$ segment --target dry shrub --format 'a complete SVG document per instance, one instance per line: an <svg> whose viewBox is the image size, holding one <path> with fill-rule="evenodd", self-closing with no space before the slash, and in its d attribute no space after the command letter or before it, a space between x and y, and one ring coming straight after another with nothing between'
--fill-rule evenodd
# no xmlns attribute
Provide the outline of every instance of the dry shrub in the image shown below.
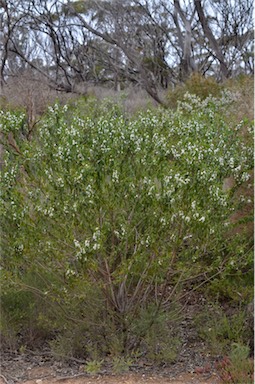
<svg viewBox="0 0 255 384"><path fill-rule="evenodd" d="M151 99L145 91L138 87L130 86L123 90L117 91L106 86L95 86L87 84L82 85L78 88L78 93L69 93L53 90L55 89L50 88L45 79L40 76L35 76L29 71L9 80L5 86L4 86L0 100L0 108L16 109L16 108L25 110L27 114L30 124L34 124L39 117L45 112L48 106L53 104L57 100L61 105L65 104L82 96L99 100L108 99L115 103L120 104L124 111L128 114L132 114L138 111L157 106L156 102Z"/></svg>
<svg viewBox="0 0 255 384"><path fill-rule="evenodd" d="M203 100L210 95L215 97L220 96L221 91L223 87L215 81L211 76L207 78L198 73L193 73L190 77L184 84L177 85L175 89L171 91L166 95L167 105L172 108L177 108L178 101L182 101L186 93L194 94Z"/></svg>
<svg viewBox="0 0 255 384"><path fill-rule="evenodd" d="M243 201L240 207L240 209L235 212L231 215L230 220L234 225L234 227L231 232L231 235L239 234L243 234L252 240L253 239L254 225L253 207L254 199L254 187L253 189L254 181L254 169L250 173L250 179L246 182L239 186L237 190L235 191L234 198Z"/></svg>
<svg viewBox="0 0 255 384"><path fill-rule="evenodd" d="M248 239L252 240L254 231L254 214L253 210L254 204L254 168L249 173L250 177L248 181L243 182L241 185L237 186L235 181L233 177L228 177L223 180L223 191L233 193L233 198L236 202L238 209L233 212L229 219L231 224L232 224L231 229L227 234L229 238L238 234L241 235L245 235Z"/></svg>
<svg viewBox="0 0 255 384"><path fill-rule="evenodd" d="M9 80L7 84L3 87L3 97L1 101L1 107L25 109L28 114L40 115L44 112L47 107L57 96L57 92L49 89L49 88L42 79L38 78L34 78L29 74L24 74Z"/></svg>
<svg viewBox="0 0 255 384"><path fill-rule="evenodd" d="M73 93L67 93L54 90L49 86L43 77L37 74L36 76L29 71L27 71L16 77L9 79L7 83L3 86L2 95L0 99L0 108L17 109L24 109L29 119L34 122L45 112L48 106L53 104L57 99L62 104L66 104L70 99L77 98L77 94Z"/></svg>
<svg viewBox="0 0 255 384"><path fill-rule="evenodd" d="M232 79L230 79L225 82L224 87L230 91L235 94L236 101L233 103L232 108L229 109L229 115L234 123L239 122L245 118L253 121L254 117L254 77L252 76L243 75Z"/></svg>
<svg viewBox="0 0 255 384"><path fill-rule="evenodd" d="M121 105L123 111L128 114L132 114L142 110L146 110L147 108L156 107L156 103L151 99L145 91L140 88L131 86L125 89L120 91L116 91L113 89L100 86L94 86L88 88L88 95L94 97L99 100L108 99L116 103Z"/></svg>

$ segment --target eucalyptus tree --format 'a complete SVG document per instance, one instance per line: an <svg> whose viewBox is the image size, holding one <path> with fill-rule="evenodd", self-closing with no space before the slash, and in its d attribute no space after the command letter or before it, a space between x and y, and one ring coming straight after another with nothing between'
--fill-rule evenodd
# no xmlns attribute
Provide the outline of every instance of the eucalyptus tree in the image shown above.
<svg viewBox="0 0 255 384"><path fill-rule="evenodd" d="M27 2L8 0L0 0L0 49L0 59L1 61L0 68L1 88L5 81L5 76L8 71L8 75L14 75L20 70L24 69L24 62L17 57L14 52L14 46L23 51L28 58L31 52L27 43L29 31L27 26L23 22L26 17L26 12L22 11L22 4Z"/></svg>
<svg viewBox="0 0 255 384"><path fill-rule="evenodd" d="M165 59L164 35L157 25L141 5L129 1L103 2L92 1L88 2L75 1L65 2L57 1L49 2L28 0L15 9L15 4L10 0L6 0L3 6L3 22L5 30L2 37L3 53L1 63L1 70L2 78L10 76L10 69L7 65L15 61L10 59L12 54L21 67L29 67L45 76L50 86L56 89L71 92L85 89L80 85L85 85L90 81L94 83L101 83L105 81L113 81L116 90L120 81L138 83L156 100L160 103L157 91L157 81L163 86L167 86L167 65ZM12 23L11 19L10 15L16 15Z"/></svg>
<svg viewBox="0 0 255 384"><path fill-rule="evenodd" d="M252 74L254 70L253 50L254 46L253 5L253 1L249 0L236 0L214 1L210 0L208 4L210 9L212 10L212 15L210 18L211 27L215 34L217 41L217 43L221 48L224 59L229 72L234 75L239 73L242 71L246 73Z"/></svg>
<svg viewBox="0 0 255 384"><path fill-rule="evenodd" d="M162 6L168 16L168 20L172 19L174 23L174 29L169 29L170 33L166 31L166 36L171 46L171 53L174 57L176 63L180 73L179 80L185 80L192 72L207 73L221 80L241 72L252 74L254 66L253 61L253 24L252 20L253 2L250 0L241 1L231 0L224 1L220 0L215 1L209 0L185 0L181 2L177 0L170 2L163 0L159 0Z"/></svg>
<svg viewBox="0 0 255 384"><path fill-rule="evenodd" d="M80 25L82 29L86 30L106 43L109 47L110 52L115 52L109 56L115 73L124 70L125 78L142 86L157 102L162 103L157 92L157 79L155 65L158 59L160 64L167 68L162 52L164 53L163 40L162 36L159 37L160 32L157 25L154 23L152 18L148 19L148 10L143 7L138 3L130 1L117 1L111 2L92 2L93 7L90 14L84 12L78 11L71 1L65 7L69 16L76 20L76 25ZM117 65L118 71L116 71L116 64L121 63L121 65ZM161 83L164 83L161 73ZM159 49L162 56L158 55Z"/></svg>
<svg viewBox="0 0 255 384"><path fill-rule="evenodd" d="M216 57L220 64L220 71L223 78L227 78L228 76L228 68L221 47L213 33L212 29L211 29L209 24L208 19L205 14L204 10L202 6L201 0L196 0L194 1L196 10L201 24L205 37L208 39L209 45L212 49L214 53L215 57Z"/></svg>

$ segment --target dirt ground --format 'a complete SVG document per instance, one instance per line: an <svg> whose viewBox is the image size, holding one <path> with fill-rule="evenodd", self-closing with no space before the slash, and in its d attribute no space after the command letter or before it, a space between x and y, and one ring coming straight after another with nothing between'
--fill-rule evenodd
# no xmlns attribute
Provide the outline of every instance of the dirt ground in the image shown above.
<svg viewBox="0 0 255 384"><path fill-rule="evenodd" d="M80 361L66 362L61 362L56 360L51 355L35 353L19 354L6 354L2 362L2 369L0 375L0 384L94 384L169 384L220 384L221 381L215 368L215 361L202 352L198 353L198 351L192 355L191 350L187 349L182 361L177 362L172 365L160 367L145 363L141 365L131 365L129 372L121 374L113 374L109 368L104 369L100 374L94 375L90 375L85 372L86 364Z"/></svg>
<svg viewBox="0 0 255 384"><path fill-rule="evenodd" d="M127 374L110 376L108 375L93 376L89 377L85 377L85 375L77 375L74 377L42 377L38 376L25 381L18 381L18 383L23 384L95 384L156 384L220 384L220 381L215 374L184 374L177 377L165 377L159 374L155 375L141 374L137 374L129 373ZM3 377L5 376L0 377L0 384L6 384L12 383ZM33 374L36 374L35 370Z"/></svg>
<svg viewBox="0 0 255 384"><path fill-rule="evenodd" d="M208 364L203 366L198 366L189 371L189 365L182 365L175 364L171 367L156 367L152 366L143 368L133 367L129 372L121 374L112 374L108 371L104 371L100 374L94 375L90 375L84 372L84 365L76 364L69 366L65 364L54 362L54 360L42 362L39 356L26 356L24 355L5 362L5 366L0 375L0 384L92 384L169 384L220 384L221 381L215 370L213 365Z"/></svg>

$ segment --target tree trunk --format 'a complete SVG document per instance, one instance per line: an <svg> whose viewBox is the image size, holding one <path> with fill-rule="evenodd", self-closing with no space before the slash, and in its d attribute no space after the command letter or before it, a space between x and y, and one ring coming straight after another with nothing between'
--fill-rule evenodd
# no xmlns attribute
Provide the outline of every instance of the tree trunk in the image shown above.
<svg viewBox="0 0 255 384"><path fill-rule="evenodd" d="M194 0L196 10L203 30L205 35L208 39L210 45L214 52L217 59L219 60L220 64L220 70L222 78L223 79L229 77L229 71L222 52L220 47L211 30L206 19L203 8L201 4L201 0Z"/></svg>

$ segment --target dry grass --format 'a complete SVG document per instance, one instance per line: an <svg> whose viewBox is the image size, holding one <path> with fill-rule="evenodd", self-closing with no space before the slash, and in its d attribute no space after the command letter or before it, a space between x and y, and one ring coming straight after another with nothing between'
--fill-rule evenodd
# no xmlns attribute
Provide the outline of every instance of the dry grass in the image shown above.
<svg viewBox="0 0 255 384"><path fill-rule="evenodd" d="M141 110L145 110L148 108L157 106L156 102L151 99L146 92L139 88L130 86L125 89L118 92L108 88L97 86L93 87L88 87L88 94L97 98L98 100L109 99L119 104L123 107L124 112L128 114L132 114L137 112Z"/></svg>
<svg viewBox="0 0 255 384"><path fill-rule="evenodd" d="M57 92L52 90L47 86L43 80L38 78L36 79L31 78L31 75L25 74L24 75L10 79L3 89L0 107L5 108L14 108L25 109L28 115L32 113L36 115L39 115L43 113L47 107L49 105L58 97Z"/></svg>
<svg viewBox="0 0 255 384"><path fill-rule="evenodd" d="M241 76L237 78L229 80L224 84L225 88L229 90L235 94L236 100L233 105L229 110L229 114L234 122L239 122L243 119L246 118L253 121L254 117L254 76Z"/></svg>
<svg viewBox="0 0 255 384"><path fill-rule="evenodd" d="M74 99L76 99L82 94L60 92L49 88L43 79L37 78L39 77L34 78L28 73L12 79L9 79L8 83L4 86L0 100L0 108L24 109L32 122L39 116L44 113L48 106L53 104L57 100L62 104ZM121 105L127 114L133 114L140 110L144 110L151 107L157 107L156 102L149 97L146 92L137 87L133 87L131 86L119 92L107 87L99 86L93 86L85 85L84 97L93 97L99 100L108 99Z"/></svg>
<svg viewBox="0 0 255 384"><path fill-rule="evenodd" d="M45 111L48 105L52 105L57 99L62 104L72 99L76 99L80 95L69 93L59 92L49 88L43 79L28 72L14 78L9 79L8 83L4 86L0 103L0 108L20 108L25 109L29 118L32 122ZM85 84L83 86L84 96L90 97L94 97L99 100L108 99L121 105L127 114L133 114L138 111L157 106L156 102L151 99L146 92L138 87L130 86L119 92L105 86L92 86ZM243 76L238 78L229 80L223 84L223 88L231 91L235 96L236 100L227 112L229 121L235 124L245 118L253 121L254 115L254 79L250 76ZM160 91L159 93L162 100L169 98L169 94L175 94L175 104L179 97L177 90L171 91ZM212 84L216 85L211 80L202 82L203 88L201 92L212 92ZM196 91L198 91L201 83L195 78L186 84L192 89L196 86ZM209 84L208 90L205 88Z"/></svg>
<svg viewBox="0 0 255 384"><path fill-rule="evenodd" d="M235 225L231 232L231 235L240 234L242 233L252 240L254 231L254 213L253 209L254 205L254 169L250 173L250 180L242 184L236 191L233 197L239 201L242 196L247 202L243 204L242 208L233 213L230 218L231 223Z"/></svg>

